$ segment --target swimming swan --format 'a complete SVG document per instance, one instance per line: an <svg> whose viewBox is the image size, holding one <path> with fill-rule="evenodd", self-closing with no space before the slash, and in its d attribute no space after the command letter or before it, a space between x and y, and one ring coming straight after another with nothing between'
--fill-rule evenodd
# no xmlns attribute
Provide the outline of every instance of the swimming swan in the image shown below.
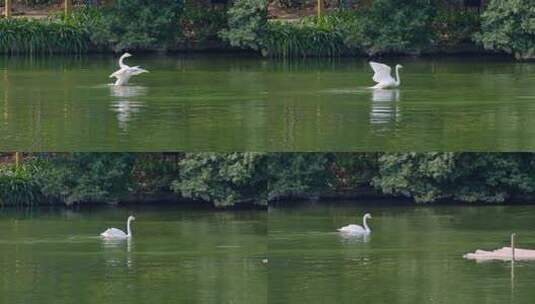
<svg viewBox="0 0 535 304"><path fill-rule="evenodd" d="M400 81L399 70L403 68L400 64L396 65L396 80L391 75L391 68L387 65L381 63L373 62L369 62L370 65L374 72L373 80L378 84L370 88L374 89L378 89L395 88L400 86Z"/></svg>
<svg viewBox="0 0 535 304"><path fill-rule="evenodd" d="M371 233L371 231L368 225L367 224L367 219L371 219L372 218L370 214L366 213L363 217L363 228L362 226L353 224L342 227L338 229L338 231L344 233L349 234L353 234L366 235Z"/></svg>
<svg viewBox="0 0 535 304"><path fill-rule="evenodd" d="M115 228L110 228L100 234L103 238L108 239L127 239L132 237L132 233L130 224L132 223L130 222L135 220L135 216L129 216L127 220L127 233L119 229Z"/></svg>
<svg viewBox="0 0 535 304"><path fill-rule="evenodd" d="M125 64L124 63L124 59L133 56L127 52L120 57L119 61L119 65L120 69L115 72L108 77L113 78L115 77L117 79L114 85L119 86L121 86L126 85L131 77L137 75L144 73L148 73L148 71L141 68L139 66L131 67Z"/></svg>

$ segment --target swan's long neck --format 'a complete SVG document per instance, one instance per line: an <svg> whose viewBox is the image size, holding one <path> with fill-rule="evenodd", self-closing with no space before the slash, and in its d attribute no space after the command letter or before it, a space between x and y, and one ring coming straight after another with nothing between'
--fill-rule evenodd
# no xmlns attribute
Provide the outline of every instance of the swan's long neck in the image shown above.
<svg viewBox="0 0 535 304"><path fill-rule="evenodd" d="M396 86L399 86L400 84L400 78L399 71L400 67L398 66L396 66Z"/></svg>
<svg viewBox="0 0 535 304"><path fill-rule="evenodd" d="M364 229L368 232L370 232L371 231L368 225L367 224L367 218L365 215L363 218L363 223Z"/></svg>
<svg viewBox="0 0 535 304"><path fill-rule="evenodd" d="M127 236L130 237L132 236L131 227L131 223L132 219L129 218L127 221Z"/></svg>
<svg viewBox="0 0 535 304"><path fill-rule="evenodd" d="M127 55L125 54L124 54L120 57L119 62L120 69L121 68L126 68L129 67L125 64L124 63L124 59L125 59Z"/></svg>

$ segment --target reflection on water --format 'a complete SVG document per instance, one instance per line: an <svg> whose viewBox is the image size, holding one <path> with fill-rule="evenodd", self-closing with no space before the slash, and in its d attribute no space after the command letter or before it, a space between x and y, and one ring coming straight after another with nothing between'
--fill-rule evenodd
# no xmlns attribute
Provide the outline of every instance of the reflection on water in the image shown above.
<svg viewBox="0 0 535 304"><path fill-rule="evenodd" d="M143 96L147 95L148 89L147 87L141 86L122 86L110 85L111 96L121 98L129 98Z"/></svg>
<svg viewBox="0 0 535 304"><path fill-rule="evenodd" d="M101 238L102 243L102 247L105 253L104 257L106 261L106 265L114 267L124 265L129 269L133 267L134 265L132 252L133 248L133 238L119 239L111 239Z"/></svg>
<svg viewBox="0 0 535 304"><path fill-rule="evenodd" d="M0 150L77 151L87 150L106 151L142 150L147 151L178 150L227 151L346 151L350 150L403 151L459 150L468 151L523 151L535 149L535 107L532 76L535 66L528 63L515 63L486 58L477 60L462 58L436 59L403 59L402 65L410 67L404 74L403 86L398 90L366 90L363 85L371 85L370 71L367 60L347 58L327 62L312 60L286 62L224 55L196 57L182 56L149 56L138 58L141 64L159 72L136 80L131 86L110 88L102 83L117 64L115 56L52 57L27 59L20 57L0 57ZM354 136L348 136L348 130L354 130Z"/></svg>
<svg viewBox="0 0 535 304"><path fill-rule="evenodd" d="M269 289L270 303L326 303L325 299L336 299L335 303L409 303L413 304L442 303L531 303L534 297L535 263L515 261L514 265L508 262L473 263L464 259L463 254L476 248L490 249L500 247L508 243L511 230L524 236L519 247L526 248L535 248L535 206L466 206L422 207L391 205L382 201L363 205L348 202L325 205L312 204L289 208L272 207L274 216L269 218L269 242L270 264ZM371 238L364 242L326 233L303 236L304 230L331 231L358 214L373 212L375 221Z"/></svg>
<svg viewBox="0 0 535 304"><path fill-rule="evenodd" d="M95 303L266 303L266 285L267 267L259 261L267 255L266 242L266 211L218 212L181 208L136 206L128 208L95 208L73 211L42 209L35 208L28 214L26 210L0 209L0 303L47 303L64 304L78 302ZM124 219L134 211L143 219L136 223L136 228L133 238L129 240L104 240L97 235L106 227L124 225ZM219 248L229 243L234 246Z"/></svg>
<svg viewBox="0 0 535 304"><path fill-rule="evenodd" d="M373 89L372 92L372 101L377 102L398 102L400 98L400 90L398 89Z"/></svg>
<svg viewBox="0 0 535 304"><path fill-rule="evenodd" d="M342 243L349 244L367 243L370 239L370 234L359 234L343 232L340 232L339 235L342 242Z"/></svg>
<svg viewBox="0 0 535 304"><path fill-rule="evenodd" d="M143 102L137 101L136 98L141 97L147 95L148 89L147 87L139 86L122 86L110 85L111 96L116 97L112 100L111 109L117 113L117 119L119 128L124 132L128 131L127 130L128 124L134 118L134 114L138 114L144 106Z"/></svg>
<svg viewBox="0 0 535 304"><path fill-rule="evenodd" d="M401 114L398 103L400 99L400 89L372 89L372 102L370 116L370 123L373 125L384 125L389 124L393 122L401 122Z"/></svg>

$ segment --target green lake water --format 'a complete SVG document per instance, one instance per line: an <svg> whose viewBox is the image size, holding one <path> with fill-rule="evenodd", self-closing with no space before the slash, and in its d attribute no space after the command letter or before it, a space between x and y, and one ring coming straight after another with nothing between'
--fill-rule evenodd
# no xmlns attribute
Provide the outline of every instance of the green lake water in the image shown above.
<svg viewBox="0 0 535 304"><path fill-rule="evenodd" d="M409 304L448 303L462 304L483 303L532 303L535 296L535 263L516 261L513 276L510 262L493 262L479 263L461 258L463 254L480 249L495 249L508 246L511 231L517 233L518 247L535 249L535 206L435 207L394 207L378 202L368 206L351 204L305 205L293 208L270 208L268 220L269 224L269 303L405 303ZM345 238L336 232L336 228L353 223L361 224L361 217L366 212L370 212L374 218L369 221L372 231L370 239Z"/></svg>
<svg viewBox="0 0 535 304"><path fill-rule="evenodd" d="M267 217L265 211L239 211L227 212L166 208L100 208L80 211L45 209L18 210L0 209L0 303L144 303L267 303L267 265L261 262L266 256ZM133 237L131 241L105 242L97 236L108 227L116 227L124 230L126 218L131 213L135 214L136 220L133 224Z"/></svg>
<svg viewBox="0 0 535 304"><path fill-rule="evenodd" d="M0 57L0 150L49 151L162 151L166 150L211 151L520 151L535 150L535 64L480 57L436 59L388 59L387 64L401 63L405 67L401 74L402 87L394 90L371 90L371 71L365 59L352 58L332 60L314 59L289 62L233 54L229 55L184 56L135 55L127 60L128 64L142 66L152 72L132 79L130 85L123 87L110 86L109 74L117 68L116 57L107 55L75 57Z"/></svg>

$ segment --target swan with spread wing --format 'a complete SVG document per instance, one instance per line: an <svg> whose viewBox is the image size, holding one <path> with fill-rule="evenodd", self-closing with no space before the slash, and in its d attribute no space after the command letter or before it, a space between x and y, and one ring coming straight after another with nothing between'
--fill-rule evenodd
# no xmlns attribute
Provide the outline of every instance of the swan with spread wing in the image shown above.
<svg viewBox="0 0 535 304"><path fill-rule="evenodd" d="M120 69L115 72L108 77L113 78L117 79L114 85L118 86L122 86L127 84L131 77L134 76L139 75L143 73L148 73L148 71L138 66L130 67L124 63L124 59L133 56L129 53L125 53L120 57L119 61L119 65Z"/></svg>
<svg viewBox="0 0 535 304"><path fill-rule="evenodd" d="M381 63L373 62L369 62L370 65L374 72L373 80L378 84L370 88L375 89L380 89L395 88L399 87L401 83L399 74L399 70L403 68L400 64L396 65L395 70L396 75L396 79L393 78L391 74L391 67L385 64Z"/></svg>

